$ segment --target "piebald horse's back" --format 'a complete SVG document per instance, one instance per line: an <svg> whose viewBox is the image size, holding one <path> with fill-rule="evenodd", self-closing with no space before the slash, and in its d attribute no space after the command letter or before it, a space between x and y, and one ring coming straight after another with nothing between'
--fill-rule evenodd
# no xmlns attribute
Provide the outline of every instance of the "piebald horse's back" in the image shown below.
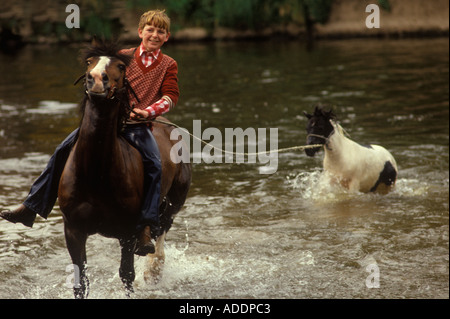
<svg viewBox="0 0 450 319"><path fill-rule="evenodd" d="M372 145L364 146L357 143L344 136L342 127L332 121L335 131L330 137L329 147L325 147L324 169L336 177L342 185L352 191L369 192L374 192L384 194L388 193L394 186L397 176L397 165L395 160L391 153L383 147L378 145Z"/></svg>

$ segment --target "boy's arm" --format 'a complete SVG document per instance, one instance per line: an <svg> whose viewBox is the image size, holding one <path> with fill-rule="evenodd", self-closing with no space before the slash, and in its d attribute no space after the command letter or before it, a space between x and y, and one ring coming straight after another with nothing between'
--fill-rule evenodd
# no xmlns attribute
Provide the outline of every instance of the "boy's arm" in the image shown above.
<svg viewBox="0 0 450 319"><path fill-rule="evenodd" d="M162 98L150 106L145 109L149 114L149 118L154 118L163 114L167 112L173 108L177 104L179 96L179 92L177 75L178 71L177 63L175 61L168 69L167 71L161 87Z"/></svg>

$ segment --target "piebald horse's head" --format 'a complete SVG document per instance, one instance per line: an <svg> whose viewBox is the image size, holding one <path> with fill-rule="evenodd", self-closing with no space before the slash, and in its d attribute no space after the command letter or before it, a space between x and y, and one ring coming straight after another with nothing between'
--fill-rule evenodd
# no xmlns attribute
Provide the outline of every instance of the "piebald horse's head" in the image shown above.
<svg viewBox="0 0 450 319"><path fill-rule="evenodd" d="M78 79L75 84L84 77L86 93L90 99L111 99L115 97L116 92L122 89L126 85L125 70L131 60L131 56L119 53L119 48L117 44L111 43L106 43L95 39L82 53L82 60L86 63L87 69L85 74Z"/></svg>
<svg viewBox="0 0 450 319"><path fill-rule="evenodd" d="M320 144L325 145L327 142L329 137L334 130L332 123L332 121L336 119L336 115L330 110L325 110L321 107L316 106L313 114L304 113L308 120L306 129L307 133L307 145ZM305 149L305 153L309 156L313 156L322 148L318 147L318 148Z"/></svg>

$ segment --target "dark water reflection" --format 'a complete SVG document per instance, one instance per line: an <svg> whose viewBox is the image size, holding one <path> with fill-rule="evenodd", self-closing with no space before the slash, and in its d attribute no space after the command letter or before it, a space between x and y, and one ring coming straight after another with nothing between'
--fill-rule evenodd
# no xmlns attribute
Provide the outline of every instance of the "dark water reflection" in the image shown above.
<svg viewBox="0 0 450 319"><path fill-rule="evenodd" d="M306 51L303 45L295 42L230 43L169 45L165 52L179 61L181 97L176 109L168 115L171 120L192 131L193 120L201 120L203 129L214 126L223 132L227 128L278 128L279 147L302 145L305 140L303 110L310 111L317 102L335 105L341 123L355 141L365 143L378 143L389 149L396 158L400 171L396 191L386 196L352 194L330 186L321 179L321 158L312 159L299 152L280 153L277 173L269 175L259 175L260 164L194 164L194 180L186 207L177 218L168 238L166 270L160 283L147 285L140 276L137 280L136 298L250 298L448 298L449 126L448 38L427 40L355 40L319 42L311 52ZM76 105L82 96L81 87L73 87L72 83L84 69L77 60L78 47L27 47L15 56L0 56L0 197L0 207L14 207L24 199L32 182L39 174L58 143L78 125L79 119ZM70 261L65 245L59 208L55 206L55 211L47 221L40 219L31 230L0 221L0 298L72 298L72 292L64 286L67 275L65 270ZM95 298L123 298L117 273L119 253L116 241L95 236L88 241L88 258L92 282L91 296ZM370 264L379 268L380 288L367 288ZM138 272L143 269L144 259L137 259Z"/></svg>

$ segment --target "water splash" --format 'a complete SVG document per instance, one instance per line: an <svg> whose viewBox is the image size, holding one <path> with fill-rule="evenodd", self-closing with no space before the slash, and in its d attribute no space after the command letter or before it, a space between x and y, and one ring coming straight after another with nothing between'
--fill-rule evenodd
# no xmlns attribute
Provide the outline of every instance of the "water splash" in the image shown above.
<svg viewBox="0 0 450 319"><path fill-rule="evenodd" d="M287 184L300 195L303 200L311 200L317 202L326 202L341 201L350 199L374 196L387 196L414 197L418 196L422 197L427 195L430 190L433 189L433 185L428 182L419 180L415 178L401 178L397 180L394 190L387 195L380 195L372 193L366 194L359 192L351 192L340 185L332 182L330 175L320 169L314 169L313 171L296 173L289 174L286 178Z"/></svg>
<svg viewBox="0 0 450 319"><path fill-rule="evenodd" d="M326 202L337 201L348 198L349 192L338 184L332 182L330 176L319 169L307 172L303 172L291 174L286 177L287 182L295 191L299 193L302 199L307 200L311 200L317 202ZM355 193L356 195L360 193Z"/></svg>

